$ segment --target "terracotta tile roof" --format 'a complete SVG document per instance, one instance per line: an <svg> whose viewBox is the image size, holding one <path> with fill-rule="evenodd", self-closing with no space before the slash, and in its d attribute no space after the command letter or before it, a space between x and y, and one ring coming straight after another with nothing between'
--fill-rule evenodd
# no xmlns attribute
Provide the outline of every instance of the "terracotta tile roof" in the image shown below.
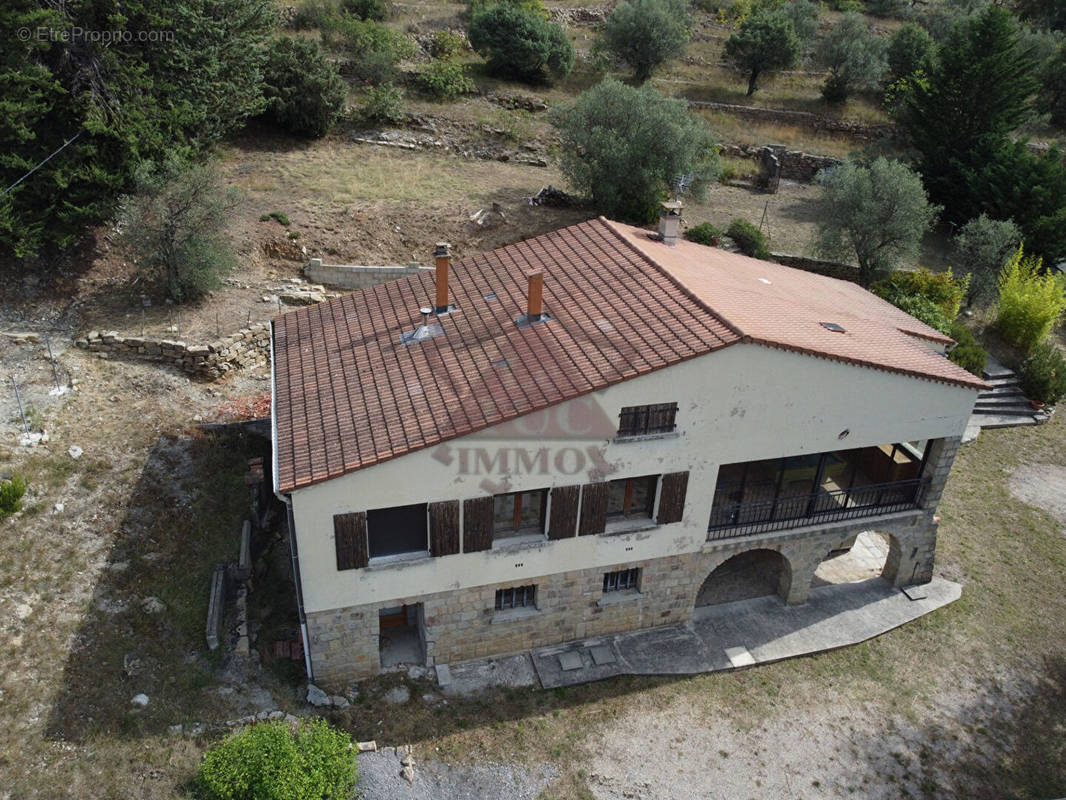
<svg viewBox="0 0 1066 800"><path fill-rule="evenodd" d="M439 318L444 334L407 346L400 339L422 322L419 307L434 304L433 272L390 282L276 317L273 324L275 441L279 490L291 491L494 425L744 340L973 388L985 386L914 337L950 343L944 336L852 284L686 242L671 248L650 238L647 232L598 218L451 264L450 294L459 311ZM544 308L552 321L527 327L515 325L524 310L528 272L544 271ZM846 332L830 333L820 322L837 322Z"/></svg>
<svg viewBox="0 0 1066 800"><path fill-rule="evenodd" d="M275 414L277 433L278 489L288 492L503 422L734 343L741 337L632 247L605 220L592 220L451 264L450 293L458 312L441 317L444 334L406 347L399 339L422 322L418 307L434 304L433 272L390 282L279 316L274 321ZM544 308L552 321L523 328L514 323L524 311L528 272L544 271Z"/></svg>
<svg viewBox="0 0 1066 800"><path fill-rule="evenodd" d="M711 311L750 341L851 363L983 390L987 384L931 349L928 343L951 344L951 339L853 283L768 262L682 240L670 248L644 230L613 222L606 222L628 242L685 287ZM845 331L836 332L823 327L822 323L837 323Z"/></svg>

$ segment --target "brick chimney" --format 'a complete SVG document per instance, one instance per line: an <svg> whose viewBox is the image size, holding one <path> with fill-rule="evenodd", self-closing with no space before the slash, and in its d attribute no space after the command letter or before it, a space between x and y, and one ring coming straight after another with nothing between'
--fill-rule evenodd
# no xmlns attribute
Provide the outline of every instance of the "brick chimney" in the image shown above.
<svg viewBox="0 0 1066 800"><path fill-rule="evenodd" d="M680 231L681 214L683 206L679 200L661 202L662 209L659 222L659 237L661 241L669 246L675 246L677 242Z"/></svg>
<svg viewBox="0 0 1066 800"><path fill-rule="evenodd" d="M537 271L528 274L527 312L525 320L529 323L539 322L542 318L543 312L543 272Z"/></svg>
<svg viewBox="0 0 1066 800"><path fill-rule="evenodd" d="M436 270L435 274L436 290L436 304L434 310L437 315L448 313L449 307L449 281L450 259L450 244L441 242L436 245L434 253Z"/></svg>

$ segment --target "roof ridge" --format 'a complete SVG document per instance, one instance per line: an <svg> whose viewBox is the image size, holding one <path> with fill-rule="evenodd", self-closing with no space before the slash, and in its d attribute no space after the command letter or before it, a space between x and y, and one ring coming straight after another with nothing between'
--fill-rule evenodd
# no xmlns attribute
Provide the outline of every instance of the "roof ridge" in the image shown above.
<svg viewBox="0 0 1066 800"><path fill-rule="evenodd" d="M738 336L741 342L750 341L751 337L738 326L729 320L716 310L668 271L634 244L625 234L617 229L612 221L601 215L596 218L619 240L630 250L656 270L687 297L725 325L730 331Z"/></svg>

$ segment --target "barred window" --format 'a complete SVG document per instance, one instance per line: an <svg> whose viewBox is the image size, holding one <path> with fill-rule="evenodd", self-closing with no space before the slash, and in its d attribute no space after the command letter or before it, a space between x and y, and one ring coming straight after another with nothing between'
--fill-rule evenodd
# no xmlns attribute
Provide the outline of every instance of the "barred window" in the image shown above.
<svg viewBox="0 0 1066 800"><path fill-rule="evenodd" d="M634 436L650 434L667 433L674 431L676 427L676 414L678 407L677 403L624 407L620 413L618 436Z"/></svg>
<svg viewBox="0 0 1066 800"><path fill-rule="evenodd" d="M627 569L605 573L603 577L603 592L606 593L634 589L638 589L640 568L631 568Z"/></svg>
<svg viewBox="0 0 1066 800"><path fill-rule="evenodd" d="M502 610L535 606L535 585L525 585L527 586L511 587L497 590L495 596L495 610Z"/></svg>

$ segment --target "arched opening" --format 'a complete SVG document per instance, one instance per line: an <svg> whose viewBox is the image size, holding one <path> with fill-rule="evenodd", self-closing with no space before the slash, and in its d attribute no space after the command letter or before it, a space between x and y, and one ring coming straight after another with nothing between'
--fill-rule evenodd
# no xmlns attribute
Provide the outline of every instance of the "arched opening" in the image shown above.
<svg viewBox="0 0 1066 800"><path fill-rule="evenodd" d="M728 559L711 572L700 587L695 603L697 607L733 602L775 594L787 600L791 584L792 570L787 558L777 551L758 549L741 553Z"/></svg>
<svg viewBox="0 0 1066 800"><path fill-rule="evenodd" d="M812 589L830 585L860 582L880 577L891 577L885 575L889 561L889 554L894 542L894 537L878 531L865 531L860 533L849 543L829 553L816 569L811 584Z"/></svg>

